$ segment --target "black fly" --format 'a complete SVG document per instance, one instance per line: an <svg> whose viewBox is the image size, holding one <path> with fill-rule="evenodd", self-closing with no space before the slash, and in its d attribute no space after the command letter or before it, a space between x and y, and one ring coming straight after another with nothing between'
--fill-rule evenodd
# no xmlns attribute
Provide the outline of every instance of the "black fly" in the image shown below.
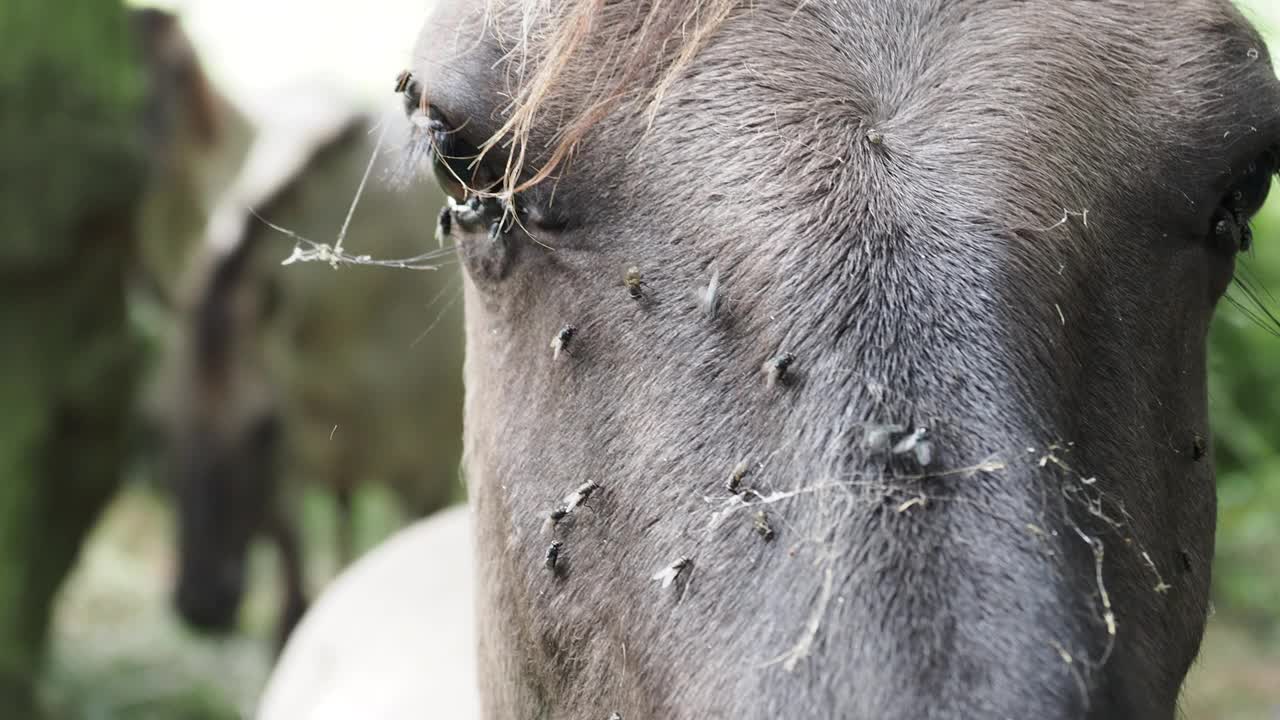
<svg viewBox="0 0 1280 720"><path fill-rule="evenodd" d="M789 377L789 371L796 359L795 355L789 352L785 352L765 362L762 368L765 374L768 387L772 388L780 384L787 384Z"/></svg>
<svg viewBox="0 0 1280 720"><path fill-rule="evenodd" d="M554 575L559 575L560 571L559 562L562 545L561 541L553 541L548 547L544 556L544 567Z"/></svg>
<svg viewBox="0 0 1280 720"><path fill-rule="evenodd" d="M570 354L569 347L577 333L577 328L570 324L565 324L559 331L551 341L550 346L553 351L553 360L558 360L561 353Z"/></svg>
<svg viewBox="0 0 1280 720"><path fill-rule="evenodd" d="M624 274L624 284L631 298L638 301L644 298L644 288L646 284L643 279L639 269L634 266L630 266Z"/></svg>

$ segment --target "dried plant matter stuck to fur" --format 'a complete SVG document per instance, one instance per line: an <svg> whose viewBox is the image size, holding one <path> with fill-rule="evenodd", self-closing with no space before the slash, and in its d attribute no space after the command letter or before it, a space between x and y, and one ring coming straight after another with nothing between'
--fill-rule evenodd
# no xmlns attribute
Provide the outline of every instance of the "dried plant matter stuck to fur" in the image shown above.
<svg viewBox="0 0 1280 720"><path fill-rule="evenodd" d="M699 289L696 297L703 315L710 320L716 320L719 314L722 302L719 273L715 272L711 277L707 285Z"/></svg>
<svg viewBox="0 0 1280 720"><path fill-rule="evenodd" d="M574 511L591 497L593 493L602 488L599 484L593 481L588 481L583 483L570 493L565 496L563 509L570 513Z"/></svg>

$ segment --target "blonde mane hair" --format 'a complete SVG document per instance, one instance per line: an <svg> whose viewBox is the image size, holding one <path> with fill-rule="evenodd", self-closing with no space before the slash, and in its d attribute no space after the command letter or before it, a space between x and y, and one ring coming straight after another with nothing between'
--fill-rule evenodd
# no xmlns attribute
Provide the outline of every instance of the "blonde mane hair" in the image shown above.
<svg viewBox="0 0 1280 720"><path fill-rule="evenodd" d="M505 121L481 148L481 156L498 147L509 153L499 194L508 196L544 181L570 160L577 146L595 125L621 106L644 107L651 120L669 87L742 0L488 0L489 24L505 51L509 104L504 110ZM529 135L540 124L554 128L546 157L530 158Z"/></svg>

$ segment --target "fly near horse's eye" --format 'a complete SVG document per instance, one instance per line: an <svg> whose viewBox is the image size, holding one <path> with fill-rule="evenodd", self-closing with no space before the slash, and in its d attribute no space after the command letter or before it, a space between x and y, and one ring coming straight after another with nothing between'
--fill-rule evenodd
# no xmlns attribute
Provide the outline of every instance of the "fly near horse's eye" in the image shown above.
<svg viewBox="0 0 1280 720"><path fill-rule="evenodd" d="M1214 213L1211 228L1211 241L1215 249L1225 255L1233 255L1238 252L1249 250L1252 238L1248 220L1238 213L1234 213L1224 207L1220 207Z"/></svg>
<svg viewBox="0 0 1280 720"><path fill-rule="evenodd" d="M395 92L402 95L405 105L406 114L411 115L421 104L421 87L411 71L405 69L397 77L395 88Z"/></svg>
<svg viewBox="0 0 1280 720"><path fill-rule="evenodd" d="M1268 150L1250 162L1239 175L1215 211L1211 221L1210 238L1213 245L1218 251L1229 255L1251 249L1253 236L1250 222L1267 199L1273 178L1280 166L1275 151Z"/></svg>

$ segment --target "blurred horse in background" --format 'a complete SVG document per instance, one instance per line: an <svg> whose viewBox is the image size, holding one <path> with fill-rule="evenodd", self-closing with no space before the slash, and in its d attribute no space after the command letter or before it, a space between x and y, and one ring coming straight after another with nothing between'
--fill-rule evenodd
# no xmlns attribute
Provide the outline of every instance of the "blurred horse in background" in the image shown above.
<svg viewBox="0 0 1280 720"><path fill-rule="evenodd" d="M362 483L389 485L405 516L420 517L460 498L461 357L457 282L444 272L385 273L359 267L338 273L317 265L280 266L293 242L265 221L317 238L341 225L351 195L375 153L374 120L341 95L308 88L282 90L270 106L236 107L209 86L192 51L175 55L170 48L187 47L172 16L146 10L137 22L157 58L180 57L181 62L160 62L153 81L162 89L151 124L170 129L179 159L171 164L168 185L151 194L145 270L138 276L167 312L166 348L143 406L166 456L160 466L176 497L178 516L178 576L173 599L181 617L197 628L220 633L233 627L244 590L253 538L266 537L278 547L285 581L279 633L283 639L308 604L304 565L293 490L309 483L332 491L338 505L338 554L344 563L354 555L353 496ZM381 258L421 254L443 197L409 197L380 181L390 168L381 161L364 195L348 245ZM175 127L174 117L190 117L191 123Z"/></svg>

